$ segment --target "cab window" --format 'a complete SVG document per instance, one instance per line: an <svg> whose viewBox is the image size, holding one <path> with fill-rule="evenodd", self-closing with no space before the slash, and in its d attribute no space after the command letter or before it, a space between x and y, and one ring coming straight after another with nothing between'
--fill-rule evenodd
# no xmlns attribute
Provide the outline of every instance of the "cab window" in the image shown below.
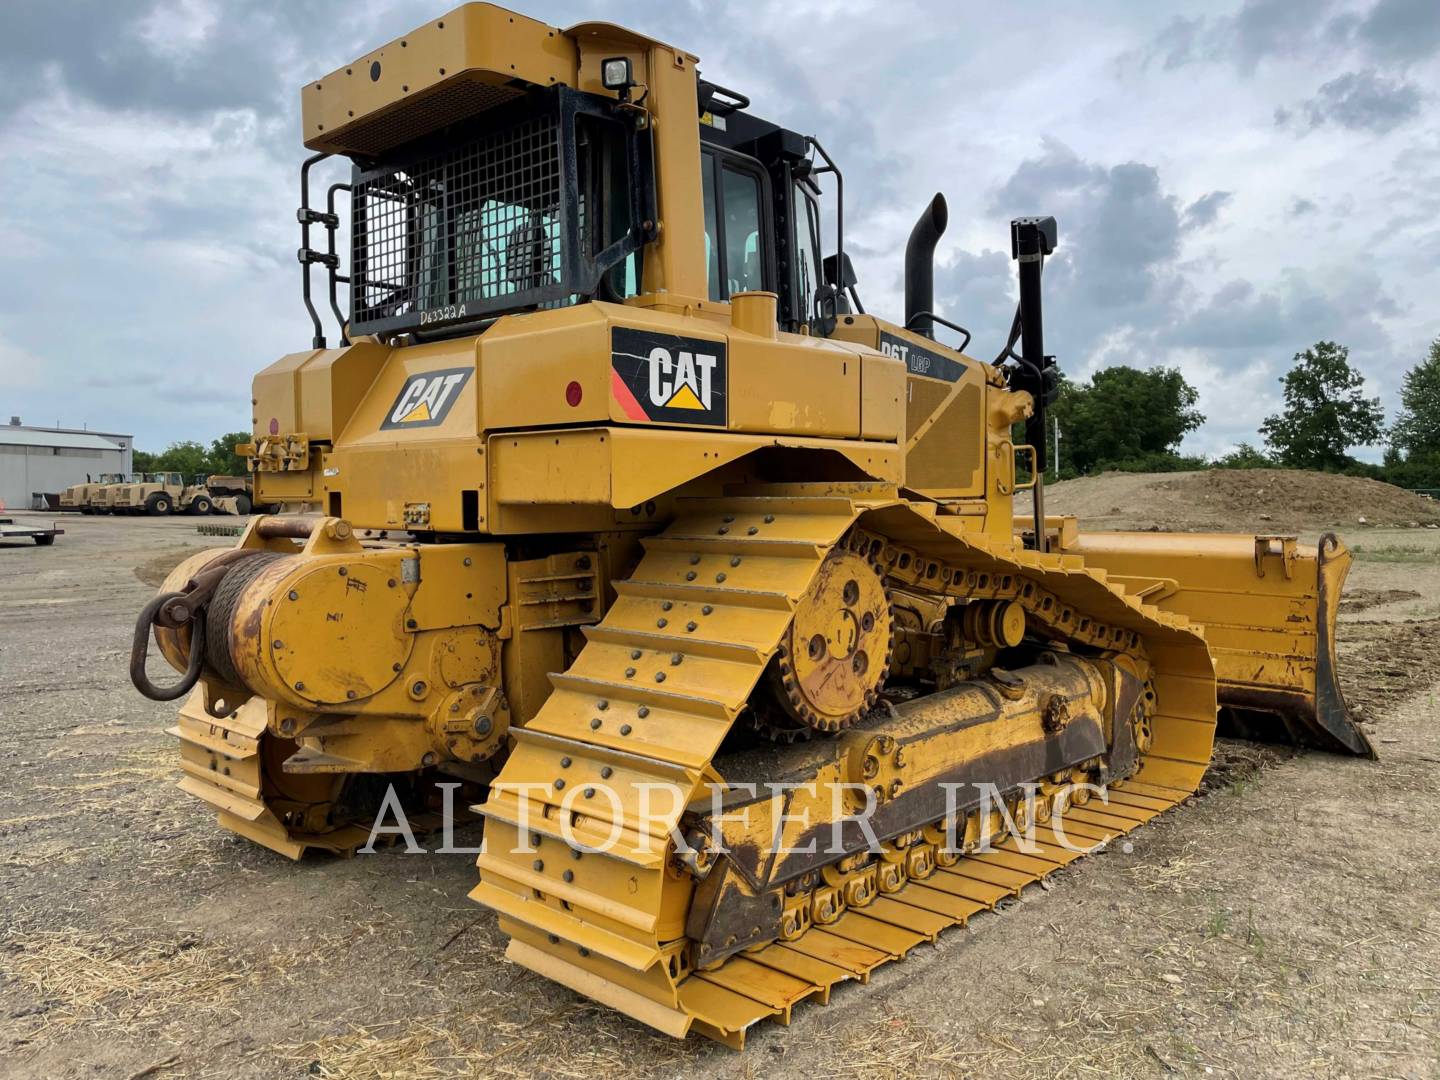
<svg viewBox="0 0 1440 1080"><path fill-rule="evenodd" d="M747 159L728 160L720 154L707 149L702 158L702 183L704 207L708 295L711 300L727 301L734 293L767 289L769 251L764 239L763 222L763 189L760 170L749 166Z"/></svg>
<svg viewBox="0 0 1440 1080"><path fill-rule="evenodd" d="M762 289L764 282L761 268L760 235L759 186L758 177L726 167L722 169L725 219L727 294Z"/></svg>
<svg viewBox="0 0 1440 1080"><path fill-rule="evenodd" d="M794 245L797 280L795 284L795 312L798 319L808 322L816 290L820 283L820 233L818 201L815 194L806 184L796 182L793 199L795 228Z"/></svg>
<svg viewBox="0 0 1440 1080"><path fill-rule="evenodd" d="M713 300L724 299L721 289L720 255L713 161L707 154L703 160L702 176L708 291L709 298Z"/></svg>

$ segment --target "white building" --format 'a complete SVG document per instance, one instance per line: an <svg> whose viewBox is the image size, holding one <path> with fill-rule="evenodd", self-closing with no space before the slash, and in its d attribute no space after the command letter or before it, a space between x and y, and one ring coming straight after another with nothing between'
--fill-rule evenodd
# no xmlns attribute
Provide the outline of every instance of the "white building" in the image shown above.
<svg viewBox="0 0 1440 1080"><path fill-rule="evenodd" d="M133 438L129 435L62 428L35 427L21 424L19 417L12 416L8 425L0 426L0 503L11 510L31 508L34 494L57 494L67 487L103 473L128 473L132 471Z"/></svg>

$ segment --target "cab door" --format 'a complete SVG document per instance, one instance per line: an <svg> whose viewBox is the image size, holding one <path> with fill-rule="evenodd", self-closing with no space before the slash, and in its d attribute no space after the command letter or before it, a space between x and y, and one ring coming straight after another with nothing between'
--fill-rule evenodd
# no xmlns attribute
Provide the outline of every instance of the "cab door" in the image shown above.
<svg viewBox="0 0 1440 1080"><path fill-rule="evenodd" d="M710 300L724 302L737 292L775 290L774 250L770 240L772 233L769 177L757 160L718 146L704 146L702 153L702 177L708 293Z"/></svg>

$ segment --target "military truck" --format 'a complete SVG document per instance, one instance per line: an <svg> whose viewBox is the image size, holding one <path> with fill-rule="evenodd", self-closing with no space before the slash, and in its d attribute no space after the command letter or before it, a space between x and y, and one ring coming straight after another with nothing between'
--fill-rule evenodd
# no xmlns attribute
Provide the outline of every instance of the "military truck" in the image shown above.
<svg viewBox="0 0 1440 1080"><path fill-rule="evenodd" d="M190 490L185 481L184 474L177 471L138 473L133 482L122 486L113 501L112 511L116 513L134 514L147 513L153 516L166 515L175 512L186 492Z"/></svg>
<svg viewBox="0 0 1440 1080"><path fill-rule="evenodd" d="M59 507L61 511L82 513L88 515L96 513L95 498L102 486L121 482L124 474L114 473L103 473L96 480L88 473L86 482L69 486L60 494Z"/></svg>
<svg viewBox="0 0 1440 1080"><path fill-rule="evenodd" d="M105 514L115 513L117 500L124 488L138 480L141 474L129 473L131 474L111 474L114 478L109 482L101 484L93 495L91 502L92 513Z"/></svg>

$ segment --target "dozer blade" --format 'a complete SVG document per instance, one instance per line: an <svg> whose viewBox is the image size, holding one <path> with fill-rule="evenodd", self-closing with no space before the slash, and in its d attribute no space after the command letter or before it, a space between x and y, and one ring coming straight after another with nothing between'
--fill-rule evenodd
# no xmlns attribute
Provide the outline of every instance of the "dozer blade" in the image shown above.
<svg viewBox="0 0 1440 1080"><path fill-rule="evenodd" d="M1202 625L1215 660L1222 717L1236 735L1269 741L1288 741L1329 751L1375 758L1373 746L1350 714L1337 680L1335 649L1336 614L1352 555L1331 532L1321 536L1318 546L1301 545L1294 536L1229 534L1081 533L1065 545L1066 552L1082 555L1087 566L1108 570L1110 582L1123 584L1131 595Z"/></svg>

